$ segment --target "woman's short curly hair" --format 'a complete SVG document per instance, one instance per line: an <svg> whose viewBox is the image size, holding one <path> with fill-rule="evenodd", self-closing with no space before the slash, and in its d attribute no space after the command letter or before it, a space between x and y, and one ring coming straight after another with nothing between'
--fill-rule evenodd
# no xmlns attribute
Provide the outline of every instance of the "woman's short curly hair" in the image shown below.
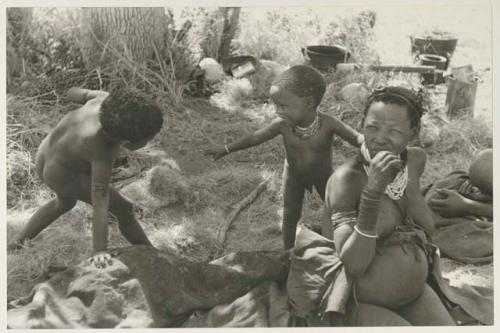
<svg viewBox="0 0 500 333"><path fill-rule="evenodd" d="M313 96L316 106L320 104L326 89L326 83L324 78L318 71L311 67L303 65L296 65L279 74L272 83L273 86L276 86L288 91L299 97Z"/></svg>
<svg viewBox="0 0 500 333"><path fill-rule="evenodd" d="M163 115L161 110L156 103L138 92L127 90L115 90L102 102L99 115L101 125L105 133L111 137L116 139L133 142L137 142L149 138L151 138L159 132L163 124Z"/></svg>
<svg viewBox="0 0 500 333"><path fill-rule="evenodd" d="M372 104L379 101L388 104L395 104L407 107L410 120L411 127L419 127L421 118L425 112L424 99L423 95L424 91L421 89L416 91L400 86L388 86L380 88L374 90L369 97L364 112L364 117L366 117L368 110Z"/></svg>

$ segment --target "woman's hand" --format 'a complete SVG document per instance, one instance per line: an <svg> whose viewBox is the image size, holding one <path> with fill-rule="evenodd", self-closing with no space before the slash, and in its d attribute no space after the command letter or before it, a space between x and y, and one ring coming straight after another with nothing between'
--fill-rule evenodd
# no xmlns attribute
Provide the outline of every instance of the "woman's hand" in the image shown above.
<svg viewBox="0 0 500 333"><path fill-rule="evenodd" d="M429 200L429 205L435 212L444 217L453 217L471 215L471 213L468 208L470 200L462 196L461 194L454 190L444 189L436 189L436 192L441 196L437 196Z"/></svg>
<svg viewBox="0 0 500 333"><path fill-rule="evenodd" d="M380 192L383 192L389 183L392 182L399 171L402 170L403 166L402 162L399 156L392 153L388 151L380 151L373 157L370 164L368 177L367 188Z"/></svg>
<svg viewBox="0 0 500 333"><path fill-rule="evenodd" d="M217 147L215 148L211 148L204 151L204 155L208 156L212 156L214 160L215 161L223 157L228 154L225 148L226 147Z"/></svg>
<svg viewBox="0 0 500 333"><path fill-rule="evenodd" d="M100 252L95 253L92 257L88 259L89 262L94 264L97 268L105 268L109 265L110 267L113 263L113 260L111 256L108 252L102 251L98 251Z"/></svg>

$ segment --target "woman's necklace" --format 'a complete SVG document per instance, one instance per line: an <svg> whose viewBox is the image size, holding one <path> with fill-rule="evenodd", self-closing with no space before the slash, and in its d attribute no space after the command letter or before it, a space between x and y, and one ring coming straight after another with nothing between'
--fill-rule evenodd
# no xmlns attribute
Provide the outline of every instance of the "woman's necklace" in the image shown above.
<svg viewBox="0 0 500 333"><path fill-rule="evenodd" d="M315 135L318 131L320 127L319 115L318 111L314 120L309 126L305 127L300 127L296 125L292 125L293 130L296 135L300 138L302 139L306 139L311 137Z"/></svg>
<svg viewBox="0 0 500 333"><path fill-rule="evenodd" d="M406 164L404 169L398 172L398 173L392 182L388 184L384 192L390 199L395 200L399 200L404 194L408 181L408 168ZM364 142L360 149L362 155L366 162L370 163L371 159L368 150ZM363 162L363 166L367 175L369 174L369 168Z"/></svg>

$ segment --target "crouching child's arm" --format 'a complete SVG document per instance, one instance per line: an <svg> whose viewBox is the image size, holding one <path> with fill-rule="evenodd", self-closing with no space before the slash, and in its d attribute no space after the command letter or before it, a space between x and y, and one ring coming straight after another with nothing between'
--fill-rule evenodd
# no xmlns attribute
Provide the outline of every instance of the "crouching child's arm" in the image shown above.
<svg viewBox="0 0 500 333"><path fill-rule="evenodd" d="M333 134L337 135L352 145L359 148L364 141L364 136L345 123L334 117L328 116L330 127L332 128Z"/></svg>
<svg viewBox="0 0 500 333"><path fill-rule="evenodd" d="M99 98L103 99L107 97L109 94L108 92L97 90L92 90L75 87L71 87L67 92L66 95L69 101L76 103L83 104L90 100Z"/></svg>
<svg viewBox="0 0 500 333"><path fill-rule="evenodd" d="M103 268L113 263L111 257L107 252L108 232L109 187L109 184L111 176L113 159L109 156L102 156L92 161L91 194L91 200L93 208L92 235L93 233L93 256L89 259L97 268Z"/></svg>
<svg viewBox="0 0 500 333"><path fill-rule="evenodd" d="M222 146L209 149L205 151L205 155L213 156L214 160L217 160L222 157L232 152L244 149L258 145L271 139L275 137L281 133L282 124L284 123L284 120L280 118L276 118L267 126L252 133L247 135L240 139L232 143Z"/></svg>

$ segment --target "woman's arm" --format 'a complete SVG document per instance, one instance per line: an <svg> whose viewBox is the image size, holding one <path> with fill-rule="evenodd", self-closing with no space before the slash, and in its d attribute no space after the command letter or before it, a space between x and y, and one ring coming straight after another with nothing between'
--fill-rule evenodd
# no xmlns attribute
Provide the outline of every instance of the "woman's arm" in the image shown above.
<svg viewBox="0 0 500 333"><path fill-rule="evenodd" d="M435 222L433 218L432 213L423 196L420 189L420 178L425 168L426 160L426 155L425 151L419 148L408 148L408 156L409 180L407 188L407 193L410 203L409 208L409 212L414 222L421 226L428 234L432 235L435 231Z"/></svg>
<svg viewBox="0 0 500 333"><path fill-rule="evenodd" d="M351 223L346 223L334 228L333 233L333 238L336 248L348 274L354 277L362 276L372 261L375 254L376 239L365 237L354 231L354 227L357 223L357 218ZM351 169L344 165L337 170L330 178L327 184L325 199L325 206L329 216L336 215L348 214L348 212L357 211L363 188L362 177L361 173ZM376 215L371 222L376 225ZM330 224L336 222L330 220Z"/></svg>
<svg viewBox="0 0 500 333"><path fill-rule="evenodd" d="M388 183L393 180L398 171L402 168L401 162L399 157L387 151L382 151L377 153L371 161L366 184L361 181L363 173L354 169L354 165L345 165L335 172L329 181L330 185L327 189L326 204L330 212L356 210L358 211L357 219L352 225L344 224L335 229L333 238L341 260L344 264L348 273L354 277L362 277L375 256L375 252L377 233L377 224L381 197Z"/></svg>

